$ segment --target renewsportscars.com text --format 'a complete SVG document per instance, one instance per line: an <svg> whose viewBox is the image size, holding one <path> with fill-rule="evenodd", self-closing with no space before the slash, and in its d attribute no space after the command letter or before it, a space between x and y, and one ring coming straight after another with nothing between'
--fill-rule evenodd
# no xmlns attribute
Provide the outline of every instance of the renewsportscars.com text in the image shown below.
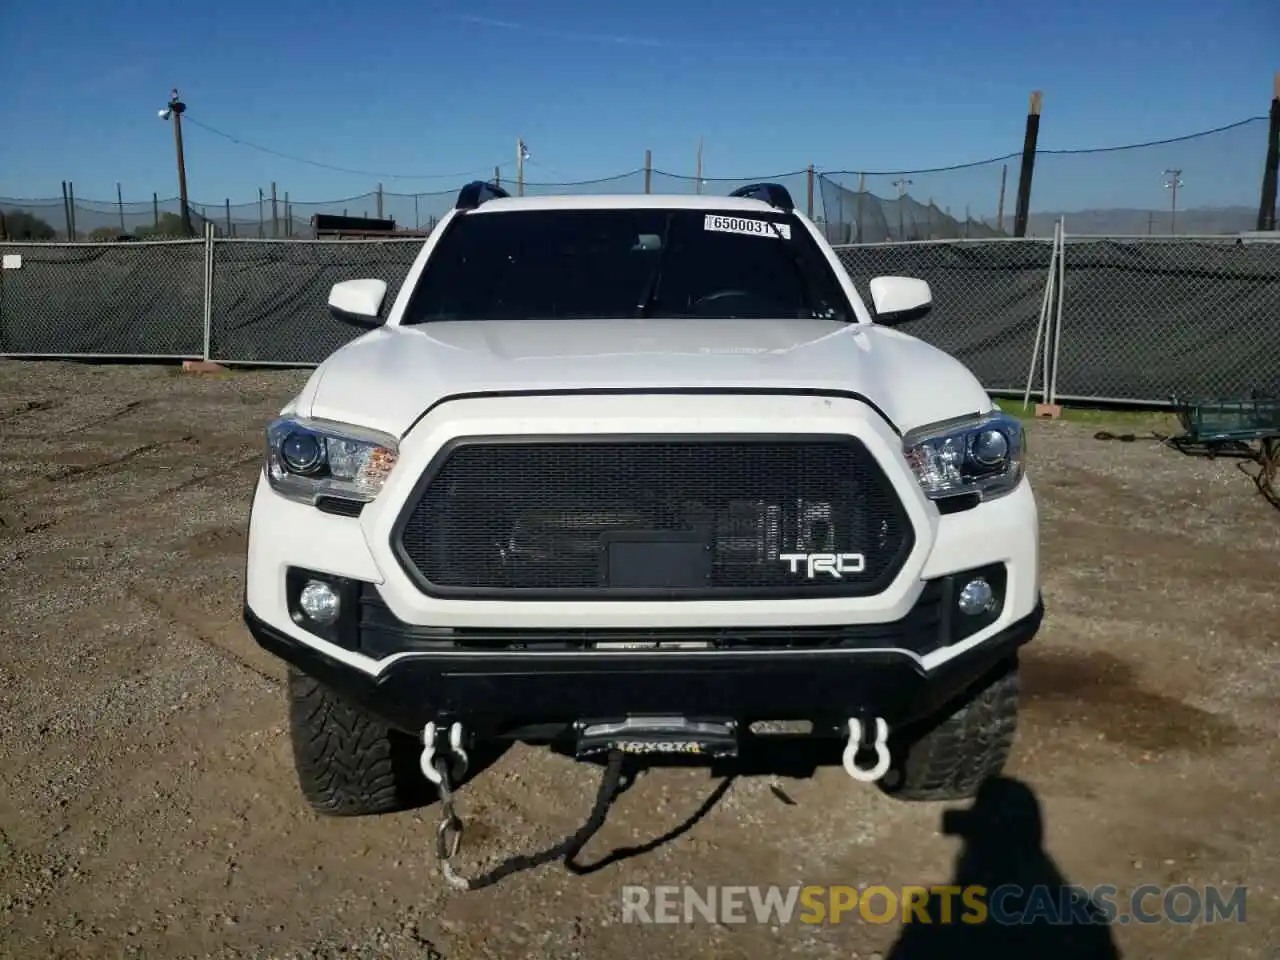
<svg viewBox="0 0 1280 960"><path fill-rule="evenodd" d="M685 923L830 924L850 921L872 923L1048 925L1246 922L1246 888L1141 885L1125 895L1112 885L1051 887L1006 885L990 888L979 886L872 886L862 890L852 886L728 886L714 887L672 886L627 886L622 889L622 922L627 923Z"/></svg>

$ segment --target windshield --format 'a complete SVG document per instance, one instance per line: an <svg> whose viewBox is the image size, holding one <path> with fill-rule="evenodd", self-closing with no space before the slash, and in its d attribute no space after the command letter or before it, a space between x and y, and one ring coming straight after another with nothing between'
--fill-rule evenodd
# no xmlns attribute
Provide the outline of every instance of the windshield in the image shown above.
<svg viewBox="0 0 1280 960"><path fill-rule="evenodd" d="M809 232L794 216L778 213L651 208L600 210L549 210L467 214L454 218L436 245L401 322L407 325L434 321L645 317L680 318L826 318L851 321L849 305L829 265Z"/></svg>

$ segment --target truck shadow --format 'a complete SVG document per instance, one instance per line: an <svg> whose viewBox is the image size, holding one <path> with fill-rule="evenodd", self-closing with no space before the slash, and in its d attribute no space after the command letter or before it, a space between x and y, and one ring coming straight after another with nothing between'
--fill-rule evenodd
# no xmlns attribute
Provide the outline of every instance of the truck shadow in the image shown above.
<svg viewBox="0 0 1280 960"><path fill-rule="evenodd" d="M1043 825L1040 805L1032 789L1023 782L1008 777L993 777L983 784L970 808L943 813L942 832L963 838L964 844L947 887L935 886L927 901L908 919L905 913L902 931L885 960L934 960L941 957L981 957L985 960L1120 960L1120 953L1112 935L1108 912L1083 888L1070 885L1043 846Z"/></svg>

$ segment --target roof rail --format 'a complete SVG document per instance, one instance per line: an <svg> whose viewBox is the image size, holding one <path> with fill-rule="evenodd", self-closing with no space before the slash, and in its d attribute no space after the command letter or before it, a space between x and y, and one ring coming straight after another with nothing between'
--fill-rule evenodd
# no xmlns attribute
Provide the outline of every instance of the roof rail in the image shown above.
<svg viewBox="0 0 1280 960"><path fill-rule="evenodd" d="M795 209L794 202L789 192L783 185L775 183L756 183L739 188L731 192L728 196L736 198L758 199L776 208L790 212Z"/></svg>
<svg viewBox="0 0 1280 960"><path fill-rule="evenodd" d="M493 199L507 198L511 195L494 183L477 180L465 185L459 192L455 206L456 209L468 210L476 208L486 201Z"/></svg>

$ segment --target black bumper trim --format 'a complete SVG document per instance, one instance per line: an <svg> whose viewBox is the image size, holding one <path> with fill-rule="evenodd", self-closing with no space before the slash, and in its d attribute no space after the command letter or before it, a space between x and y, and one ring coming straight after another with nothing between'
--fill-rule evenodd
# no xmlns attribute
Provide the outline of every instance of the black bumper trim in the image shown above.
<svg viewBox="0 0 1280 960"><path fill-rule="evenodd" d="M927 672L907 653L871 651L785 651L762 653L717 652L685 655L673 650L660 653L521 653L513 651L416 655L397 660L375 678L263 623L246 605L243 616L250 633L261 647L397 728L415 734L429 721L463 720L479 731L637 715L669 714L731 717L740 721L812 719L829 716L877 715L896 725L927 718L1011 658L1037 634L1044 614L1040 599L1027 617L952 660Z"/></svg>

